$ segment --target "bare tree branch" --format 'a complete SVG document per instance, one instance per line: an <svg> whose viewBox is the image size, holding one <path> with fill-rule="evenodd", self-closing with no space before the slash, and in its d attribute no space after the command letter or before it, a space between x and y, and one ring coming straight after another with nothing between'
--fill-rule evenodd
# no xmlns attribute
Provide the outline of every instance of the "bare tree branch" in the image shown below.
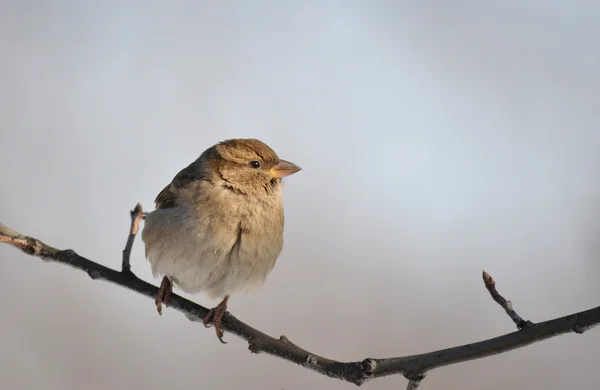
<svg viewBox="0 0 600 390"><path fill-rule="evenodd" d="M264 352L284 359L325 375L360 385L368 380L394 374L401 374L409 380L408 389L416 389L427 372L436 368L502 353L562 334L573 332L580 333L600 323L600 306L595 308L535 324L524 320L513 311L512 305L497 292L494 280L484 271L483 277L485 285L494 300L502 306L517 325L520 330L490 339L469 344L411 356L384 358L366 358L361 361L341 362L323 357L303 349L293 343L285 336L274 338L242 322L228 312L223 317L222 328L248 341L250 351L254 353ZM140 279L131 272L129 262L132 245L141 220L145 216L139 203L131 213L132 222L127 243L123 252L123 263L121 272L106 267L80 256L72 250L60 250L47 245L36 238L24 236L0 223L0 241L21 249L26 253L46 260L62 263L84 271L94 280L100 279L116 284L154 299L158 291L157 287ZM169 302L169 307L181 312L191 321L200 321L208 314L208 309L173 293Z"/></svg>

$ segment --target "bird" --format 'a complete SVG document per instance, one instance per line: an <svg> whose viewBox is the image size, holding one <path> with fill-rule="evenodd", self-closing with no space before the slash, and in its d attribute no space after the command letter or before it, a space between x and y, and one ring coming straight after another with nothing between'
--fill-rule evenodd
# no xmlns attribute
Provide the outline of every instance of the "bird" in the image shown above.
<svg viewBox="0 0 600 390"><path fill-rule="evenodd" d="M219 304L211 309L202 321L206 327L214 326L218 338L223 344L222 318L226 311L230 295L236 292L248 292L261 288L272 270L283 248L284 213L282 200L283 178L302 170L298 165L279 158L273 149L260 140L251 138L237 138L222 141L208 148L194 161L177 173L169 184L163 188L155 198L155 209L146 215L142 235L146 258L150 264L154 277L163 277L155 301L157 311L162 316L162 305L167 305L174 286L187 293L195 294L202 293L213 299L222 299Z"/></svg>

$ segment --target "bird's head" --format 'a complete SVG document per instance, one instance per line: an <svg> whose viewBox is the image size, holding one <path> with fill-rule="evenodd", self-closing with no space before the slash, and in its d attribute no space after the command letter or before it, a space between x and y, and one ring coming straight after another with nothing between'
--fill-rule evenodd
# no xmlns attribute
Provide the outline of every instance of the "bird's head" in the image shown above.
<svg viewBox="0 0 600 390"><path fill-rule="evenodd" d="M255 139L230 139L216 144L211 154L213 172L233 190L248 194L270 192L279 189L282 178L293 174L301 170L299 166L279 158L277 154L267 144Z"/></svg>

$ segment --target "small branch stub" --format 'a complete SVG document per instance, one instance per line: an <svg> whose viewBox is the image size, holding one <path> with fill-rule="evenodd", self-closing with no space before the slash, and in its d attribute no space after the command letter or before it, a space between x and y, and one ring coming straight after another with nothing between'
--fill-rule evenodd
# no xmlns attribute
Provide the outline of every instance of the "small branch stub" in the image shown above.
<svg viewBox="0 0 600 390"><path fill-rule="evenodd" d="M130 213L131 219L131 224L127 241L124 250L123 249L122 267L121 271L124 273L131 273L130 258L133 245L135 237L139 229L140 221L144 218L144 214L140 203L138 203Z"/></svg>
<svg viewBox="0 0 600 390"><path fill-rule="evenodd" d="M494 279L484 270L482 273L482 275L485 286L496 303L503 307L506 312L516 325L519 330L533 325L532 321L527 321L520 317L515 311L512 306L512 303L504 298L502 295L500 295L496 288Z"/></svg>
<svg viewBox="0 0 600 390"><path fill-rule="evenodd" d="M248 346L249 351L254 354L257 354L261 351L255 343L254 345L250 339Z"/></svg>
<svg viewBox="0 0 600 390"><path fill-rule="evenodd" d="M407 385L407 390L417 390L421 382L425 377L425 373L420 375L413 375L406 379L410 379Z"/></svg>
<svg viewBox="0 0 600 390"><path fill-rule="evenodd" d="M376 369L377 365L376 361L373 359L369 359L362 360L361 367L361 368L365 376L372 376Z"/></svg>

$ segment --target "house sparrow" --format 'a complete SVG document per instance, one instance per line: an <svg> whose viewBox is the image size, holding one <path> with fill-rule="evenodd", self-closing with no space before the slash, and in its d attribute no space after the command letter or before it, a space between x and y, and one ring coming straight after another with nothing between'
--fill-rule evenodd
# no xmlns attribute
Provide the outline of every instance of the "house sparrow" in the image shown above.
<svg viewBox="0 0 600 390"><path fill-rule="evenodd" d="M226 310L229 297L234 291L247 291L261 287L273 268L283 246L284 215L282 201L282 178L298 172L301 168L294 164L280 159L270 147L257 139L231 139L219 143L204 151L199 158L178 173L169 185L162 190L155 199L156 209L147 215L142 235L145 246L146 257L150 263L154 276L164 276L155 302L158 312L162 314L162 304L167 305L173 285L188 293L204 293L213 298L222 299L221 303L212 309L203 321L207 327L214 323L218 339L222 342L221 320Z"/></svg>

